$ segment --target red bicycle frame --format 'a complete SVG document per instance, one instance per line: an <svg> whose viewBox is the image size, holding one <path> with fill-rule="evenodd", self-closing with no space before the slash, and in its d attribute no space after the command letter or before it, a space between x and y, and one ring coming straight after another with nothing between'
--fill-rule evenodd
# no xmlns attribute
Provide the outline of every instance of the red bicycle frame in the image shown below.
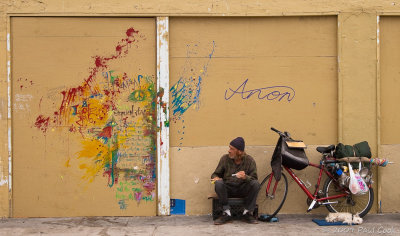
<svg viewBox="0 0 400 236"><path fill-rule="evenodd" d="M293 179L311 200L315 200L318 202L320 202L328 200L335 199L347 196L349 193L340 186L334 182L339 188L343 189L345 193L340 194L327 197L318 198L318 193L321 180L322 176L322 173L325 172L327 176L328 176L333 179L335 179L333 175L329 172L326 169L324 164L317 165L309 162L309 166L315 167L320 169L319 175L316 187L314 194L311 193L304 184L298 176L289 168L284 166L284 167L289 174ZM272 172L267 186L266 193L268 195L271 184L273 177L273 172ZM274 195L279 181L276 181L274 187L272 194L273 197Z"/></svg>

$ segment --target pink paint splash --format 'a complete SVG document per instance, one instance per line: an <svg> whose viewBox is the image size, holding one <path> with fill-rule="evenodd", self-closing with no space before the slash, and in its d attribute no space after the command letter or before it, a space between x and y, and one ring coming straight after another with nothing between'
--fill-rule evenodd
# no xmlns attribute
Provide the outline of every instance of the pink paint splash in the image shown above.
<svg viewBox="0 0 400 236"><path fill-rule="evenodd" d="M136 192L134 193L136 201L137 201L139 204L142 197L142 192Z"/></svg>
<svg viewBox="0 0 400 236"><path fill-rule="evenodd" d="M152 182L148 182L143 185L143 187L148 191L146 192L151 193L155 188L155 184Z"/></svg>

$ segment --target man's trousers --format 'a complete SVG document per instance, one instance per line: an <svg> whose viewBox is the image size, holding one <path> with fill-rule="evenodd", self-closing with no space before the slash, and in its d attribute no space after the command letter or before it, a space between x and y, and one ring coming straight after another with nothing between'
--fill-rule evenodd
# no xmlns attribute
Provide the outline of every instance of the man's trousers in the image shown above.
<svg viewBox="0 0 400 236"><path fill-rule="evenodd" d="M215 190L218 196L220 204L223 206L223 210L230 209L230 207L228 204L228 198L236 197L237 198L244 198L244 208L252 212L255 208L258 193L260 185L257 180L253 180L236 185L237 184L226 183L222 180L215 181Z"/></svg>

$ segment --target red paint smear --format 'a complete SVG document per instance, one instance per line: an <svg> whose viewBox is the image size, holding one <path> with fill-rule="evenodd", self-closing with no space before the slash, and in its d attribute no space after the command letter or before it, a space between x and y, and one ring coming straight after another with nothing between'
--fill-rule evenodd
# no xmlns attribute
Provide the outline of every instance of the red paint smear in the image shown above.
<svg viewBox="0 0 400 236"><path fill-rule="evenodd" d="M108 183L110 186L111 178L111 170L107 170L103 172L103 177L107 175L108 177Z"/></svg>
<svg viewBox="0 0 400 236"><path fill-rule="evenodd" d="M83 95L86 88L80 86L76 88L72 88L67 91L62 91L61 94L63 95L63 99L59 109L58 116L61 116L66 113L66 112L68 105L74 102L78 96L82 96ZM61 122L59 119L59 124L61 124Z"/></svg>
<svg viewBox="0 0 400 236"><path fill-rule="evenodd" d="M132 37L134 33L136 34L140 31L135 31L134 28L130 28L126 31L126 35L129 37Z"/></svg>
<svg viewBox="0 0 400 236"><path fill-rule="evenodd" d="M108 68L109 61L120 58L128 54L129 50L131 44L136 41L135 36L140 32L132 27L125 32L127 37L121 40L120 41L115 48L115 54L105 57L97 55L93 57L95 66L94 68L90 68L91 70L88 77L84 80L83 85L65 90L61 92L63 98L60 106L58 111L54 112L54 116L51 118L53 123L61 125L63 122L62 116L68 115L69 107L73 105L74 102L78 100L78 98L88 94L95 95L100 93L97 86L95 79L98 72ZM45 132L49 126L50 117L46 118L40 115L36 121L35 126ZM107 102L106 107L109 109L116 109L116 105L115 105L113 100L109 99ZM103 90L106 96L112 95L114 98L115 92L113 91ZM79 128L79 132L83 135L81 127L77 127ZM127 79L127 75L124 75L123 79ZM104 133L104 135L110 135L110 133ZM76 133L76 129L69 129L75 131ZM22 78L17 79L22 81ZM33 82L30 81L32 86ZM22 89L23 85L19 88ZM39 106L40 108L41 100ZM106 131L104 130L102 133Z"/></svg>
<svg viewBox="0 0 400 236"><path fill-rule="evenodd" d="M150 136L152 133L152 131L148 129L147 129L143 131L143 135L146 136Z"/></svg>
<svg viewBox="0 0 400 236"><path fill-rule="evenodd" d="M94 75L94 74L98 72L98 68L106 68L109 66L105 63L110 60L116 59L121 57L124 48L124 55L128 54L128 49L129 45L133 42L135 42L135 39L131 39L130 37L134 37L134 34L138 34L139 31L138 31L133 28L129 28L126 32L127 38L121 40L115 48L116 54L109 57L105 57L95 56L95 63L96 67L94 68L93 69L92 73L89 77L87 81L89 82L90 80Z"/></svg>
<svg viewBox="0 0 400 236"><path fill-rule="evenodd" d="M94 82L93 80L98 72L99 72L99 69L104 69L108 68L108 61L120 58L121 56L125 56L129 52L128 47L129 49L130 44L136 41L135 39L131 39L131 37L134 37L134 34L138 34L139 31L138 31L131 27L126 32L127 38L121 40L115 48L116 54L108 57L94 56L95 62L95 66L92 70L89 76L85 81L85 85L83 86L88 86L91 90L93 88L94 87L89 85ZM91 91L93 95L94 94L98 94L100 92L98 91Z"/></svg>
<svg viewBox="0 0 400 236"><path fill-rule="evenodd" d="M120 45L119 44L116 48L117 53L118 52L122 52L122 46Z"/></svg>
<svg viewBox="0 0 400 236"><path fill-rule="evenodd" d="M44 117L41 115L39 115L36 120L35 124L35 128L36 127L45 133L47 131L49 124L50 117Z"/></svg>
<svg viewBox="0 0 400 236"><path fill-rule="evenodd" d="M69 129L70 132L76 132L76 128L72 125Z"/></svg>
<svg viewBox="0 0 400 236"><path fill-rule="evenodd" d="M163 144L162 139L160 134L160 146L164 145ZM160 128L162 128L162 122L160 120Z"/></svg>
<svg viewBox="0 0 400 236"><path fill-rule="evenodd" d="M112 134L112 127L110 126L106 126L108 127L105 127L102 131L98 136L98 137L102 137L111 138Z"/></svg>
<svg viewBox="0 0 400 236"><path fill-rule="evenodd" d="M105 63L104 59L99 56L95 56L95 63L96 67L107 67L107 65L105 65Z"/></svg>
<svg viewBox="0 0 400 236"><path fill-rule="evenodd" d="M110 92L110 91L105 89L104 91L103 89L104 94L107 96L109 96Z"/></svg>
<svg viewBox="0 0 400 236"><path fill-rule="evenodd" d="M122 118L122 119L124 126L127 126L127 121L128 117L126 117Z"/></svg>
<svg viewBox="0 0 400 236"><path fill-rule="evenodd" d="M118 172L115 173L117 173L115 177L114 178L114 184L118 184L119 176Z"/></svg>
<svg viewBox="0 0 400 236"><path fill-rule="evenodd" d="M43 97L44 96L42 96L39 103L39 109L41 109L41 105Z"/></svg>
<svg viewBox="0 0 400 236"><path fill-rule="evenodd" d="M114 180L111 179L111 169L105 170L103 173L103 177L107 175L108 177L108 182L109 186L114 184L118 184L119 177L118 179L119 174L119 170L116 168L114 168L115 173L114 174Z"/></svg>
<svg viewBox="0 0 400 236"><path fill-rule="evenodd" d="M115 50L117 52L116 55L113 55L109 57L105 57L95 56L95 63L96 67L95 68L94 67L92 72L96 72L95 73L90 74L93 76L96 73L97 73L97 69L100 67L107 67L106 61L107 63L107 61L119 58L122 54L123 49L125 49L124 54L126 55L128 52L128 48L131 43L135 41L135 39L132 40L130 37L134 37L134 34L138 34L139 31L136 30L132 27L126 31L127 38L121 40L116 47ZM87 81L90 81L88 80L92 77L89 77Z"/></svg>
<svg viewBox="0 0 400 236"><path fill-rule="evenodd" d="M91 70L90 74L86 80L85 78L84 85L82 86L77 87L79 88L73 88L68 91L70 93L76 92L71 90L76 90L80 88L89 89L92 95L93 94L98 94L99 92L100 91L96 91L95 86L91 86L95 82L94 79L97 74L100 70L100 69L104 69L108 68L108 61L120 58L120 57L124 56L128 53L128 49L131 43L135 41L134 38L132 41L129 37L132 37L139 32L133 28L129 28L126 33L128 37L126 38L121 40L116 47L116 55L113 55L108 57L94 56L95 62L94 60L95 67ZM72 94L68 94L71 96L64 97L62 105L60 107L60 111L62 111L64 107L63 108L64 102L65 100L69 100L71 98ZM122 55L122 50L125 49L124 51L124 55Z"/></svg>
<svg viewBox="0 0 400 236"><path fill-rule="evenodd" d="M124 72L122 79L124 81L128 79L128 76L126 72Z"/></svg>

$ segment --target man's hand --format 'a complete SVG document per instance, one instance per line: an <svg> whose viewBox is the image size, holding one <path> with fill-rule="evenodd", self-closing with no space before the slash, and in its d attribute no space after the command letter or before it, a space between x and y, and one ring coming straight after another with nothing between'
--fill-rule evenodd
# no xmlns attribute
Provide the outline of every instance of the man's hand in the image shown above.
<svg viewBox="0 0 400 236"><path fill-rule="evenodd" d="M242 179L246 179L246 175L244 171L240 171L236 173L236 177Z"/></svg>
<svg viewBox="0 0 400 236"><path fill-rule="evenodd" d="M211 179L211 182L214 182L218 180L222 180L222 178L221 178L217 176L218 177L213 177L215 178Z"/></svg>

